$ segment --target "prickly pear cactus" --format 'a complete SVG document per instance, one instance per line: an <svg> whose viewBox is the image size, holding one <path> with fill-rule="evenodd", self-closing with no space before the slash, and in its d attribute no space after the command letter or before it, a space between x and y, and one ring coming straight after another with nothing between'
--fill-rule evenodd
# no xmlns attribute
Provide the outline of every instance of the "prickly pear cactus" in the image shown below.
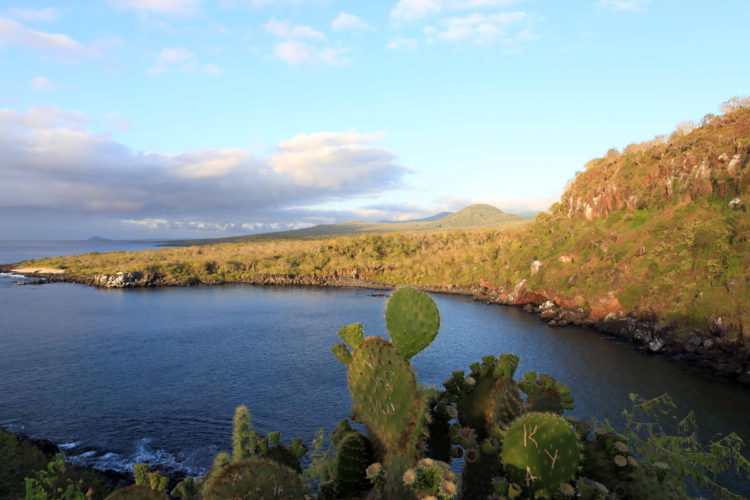
<svg viewBox="0 0 750 500"><path fill-rule="evenodd" d="M309 493L299 474L287 467L270 460L255 458L252 458L238 462L234 462L213 477L207 488L205 496L206 500L223 500L237 498L303 500Z"/></svg>
<svg viewBox="0 0 750 500"><path fill-rule="evenodd" d="M433 300L426 294L416 289L405 287L393 292L386 306L386 325L393 342L401 356L405 359L409 359L429 345L437 335L440 323L439 312Z"/></svg>
<svg viewBox="0 0 750 500"><path fill-rule="evenodd" d="M579 497L582 500L606 500L609 496L609 490L604 485L600 483L585 477L579 477L574 484Z"/></svg>
<svg viewBox="0 0 750 500"><path fill-rule="evenodd" d="M363 328L361 323L350 324L339 329L338 334L341 339L345 342L345 344L355 350L364 340Z"/></svg>
<svg viewBox="0 0 750 500"><path fill-rule="evenodd" d="M526 411L533 412L550 412L561 414L567 409L573 409L574 405L574 399L568 387L564 384L555 380L551 377L545 374L540 374L537 379L537 372L531 371L524 374L524 378L519 383L521 390L527 394L526 407Z"/></svg>
<svg viewBox="0 0 750 500"><path fill-rule="evenodd" d="M574 429L563 418L550 413L527 413L514 421L508 429L503 442L501 455L503 466L510 480L521 485L527 495L532 496L540 494L551 497L563 482L567 482L573 479L581 461L581 447Z"/></svg>
<svg viewBox="0 0 750 500"><path fill-rule="evenodd" d="M200 490L198 483L193 477L187 477L176 485L171 492L170 496L187 500L190 500L198 497Z"/></svg>
<svg viewBox="0 0 750 500"><path fill-rule="evenodd" d="M479 450L471 450L471 453L467 453L466 458L466 464L462 473L462 479L461 483L462 487L462 500L484 500L490 497L494 492L495 488L493 482L493 478L500 476L502 471L500 459L497 452L491 453L485 453Z"/></svg>
<svg viewBox="0 0 750 500"><path fill-rule="evenodd" d="M235 414L233 420L233 430L232 441L233 445L232 452L232 460L236 462L249 458L253 455L256 446L257 432L253 432L253 426L248 408L244 405L240 405L235 410Z"/></svg>
<svg viewBox="0 0 750 500"><path fill-rule="evenodd" d="M150 486L144 485L135 485L115 491L106 497L106 500L167 500L167 496L157 491L153 490Z"/></svg>
<svg viewBox="0 0 750 500"><path fill-rule="evenodd" d="M508 425L523 412L523 406L518 385L514 380L510 378L503 377L497 379L489 395L489 404L486 408L486 421L491 424L498 425Z"/></svg>
<svg viewBox="0 0 750 500"><path fill-rule="evenodd" d="M423 405L418 393L415 375L407 361L403 359L395 347L388 341L375 337L369 337L353 352L352 361L348 370L348 385L353 403L352 412L357 421L365 423L372 436L386 449L410 449L416 441L415 431L419 424L420 416L423 412Z"/></svg>
<svg viewBox="0 0 750 500"><path fill-rule="evenodd" d="M372 462L371 446L367 438L358 432L352 431L343 436L337 444L338 452L334 464L334 474L336 490L339 495L346 497L369 488L370 484L367 478L366 469Z"/></svg>
<svg viewBox="0 0 750 500"><path fill-rule="evenodd" d="M490 434L491 428L495 423L489 417L508 418L515 413L516 398L512 396L519 394L517 388L513 389L515 382L512 378L520 358L512 354L501 354L496 358L492 356L484 356L481 363L475 363L470 366L472 373L461 382L456 379L456 373L452 380L455 385L462 388L457 395L457 407L460 424L475 429L480 439L484 439ZM492 396L496 386L501 379L506 381L504 385L504 390L499 388L495 395L502 398L501 402L495 402ZM504 408L503 403L509 404Z"/></svg>

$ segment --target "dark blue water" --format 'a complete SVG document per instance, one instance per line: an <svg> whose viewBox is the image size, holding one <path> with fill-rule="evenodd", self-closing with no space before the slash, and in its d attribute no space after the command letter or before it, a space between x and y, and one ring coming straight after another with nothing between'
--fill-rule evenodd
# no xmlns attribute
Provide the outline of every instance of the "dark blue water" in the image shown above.
<svg viewBox="0 0 750 500"><path fill-rule="evenodd" d="M14 286L15 277L0 274L0 426L65 444L86 463L125 470L140 460L191 473L203 472L217 452L231 448L231 420L235 406L245 404L250 408L255 425L263 432L281 430L285 442L297 435L309 443L316 428L330 429L337 421L349 415L350 402L346 386L346 370L331 354L329 347L339 341L336 332L341 325L362 321L368 334L382 334L385 299L364 290L323 290L235 286L121 290L106 290L61 283L33 286ZM619 419L631 391L651 398L668 391L683 409L694 409L705 435L736 430L750 443L750 397L745 389L698 373L683 373L678 365L634 352L630 346L609 342L590 330L550 327L516 309L488 306L459 297L435 295L443 319L440 332L434 343L413 359L420 383L438 385L454 370L463 369L484 355L515 351L522 359L519 374L527 370L546 372L568 384L576 398L575 416Z"/></svg>
<svg viewBox="0 0 750 500"><path fill-rule="evenodd" d="M12 264L24 260L82 254L91 252L134 251L157 248L160 242L152 240L144 241L114 240L40 240L30 241L8 240L0 240L0 264Z"/></svg>

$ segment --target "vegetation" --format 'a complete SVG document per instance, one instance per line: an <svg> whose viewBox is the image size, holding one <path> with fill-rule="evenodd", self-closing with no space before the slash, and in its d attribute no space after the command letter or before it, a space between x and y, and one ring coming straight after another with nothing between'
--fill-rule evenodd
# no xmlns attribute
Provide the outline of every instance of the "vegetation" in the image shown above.
<svg viewBox="0 0 750 500"><path fill-rule="evenodd" d="M622 154L612 149L605 157L590 161L548 213L539 214L532 223L515 227L391 233L297 239L273 236L218 244L136 252L117 252L28 261L25 266L62 268L72 275L83 277L127 271L150 273L168 284L240 282L258 283L263 276L274 275L336 284L336 279L353 277L388 286L402 285L475 287L484 282L507 294L524 278L530 290L564 307L581 307L594 322L611 312L657 317L689 334L695 328L706 330L720 317L727 340L740 339L750 331L750 218L746 209L750 199L750 109L739 99L725 116L708 116L700 127L625 148Z"/></svg>
<svg viewBox="0 0 750 500"><path fill-rule="evenodd" d="M56 454L50 443L21 438L0 428L0 498L14 499L18 498L39 499L73 499L86 498L101 499L107 496L114 487L113 481L98 472L70 466L63 461L62 455Z"/></svg>
<svg viewBox="0 0 750 500"><path fill-rule="evenodd" d="M432 342L439 328L439 313L434 303L425 293L406 287L391 295L385 313L391 339L364 336L361 324L345 326L338 332L343 342L332 349L338 359L348 366L348 385L352 403L352 420L364 426L366 434L354 429L346 419L339 423L326 446L322 429L313 444L308 468L302 471L299 460L308 450L296 439L288 446L282 445L279 432L264 436L254 429L246 406L236 408L231 454L220 452L205 477L185 479L172 490L171 497L187 499L263 498L307 499L415 499L562 498L609 499L687 498L697 494L720 498L741 498L723 485L719 474L731 468L745 481L750 481L750 463L741 455L742 441L734 434L716 438L706 447L697 439L692 415L677 421L677 433L669 433L661 423L674 407L666 395L649 401L632 396L633 408L624 412L627 422L622 434L607 422L600 424L564 416L565 410L572 409L575 401L567 386L546 375L528 371L519 381L514 378L520 359L512 354L488 355L469 367L470 372L456 371L443 383L443 389L419 387L409 359ZM26 499L86 498L80 483L59 482L66 465L59 457L43 472L27 480ZM114 492L107 498L165 498L166 480L142 463L133 468L137 484ZM464 459L460 475L451 460L459 457ZM401 330L406 325L414 334L405 336Z"/></svg>

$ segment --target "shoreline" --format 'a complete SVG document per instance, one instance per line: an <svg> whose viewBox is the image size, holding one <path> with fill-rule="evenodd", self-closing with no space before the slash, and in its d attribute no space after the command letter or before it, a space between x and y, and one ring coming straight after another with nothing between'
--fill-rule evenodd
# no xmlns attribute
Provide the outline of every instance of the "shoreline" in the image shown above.
<svg viewBox="0 0 750 500"><path fill-rule="evenodd" d="M563 307L542 293L526 289L524 280L511 291L501 290L487 283L469 286L449 285L414 286L426 292L466 296L488 304L522 307L525 312L536 315L549 326L575 326L589 329L629 343L639 351L651 355L658 355L685 366L689 366L744 386L750 386L750 354L741 342L725 340L720 326L708 332L693 330L692 335L678 337L674 327L660 322L655 314L634 315L611 312L602 318L591 318L582 307ZM191 278L182 280L168 279L154 273L128 272L80 276L44 269L29 270L8 265L0 265L0 272L8 272L33 279L28 285L61 282L81 284L101 288L139 288L205 286L215 286L227 284L241 284L257 286L268 286L318 288L358 288L376 290L393 290L395 286L384 283L362 279L355 272L345 276L334 271L331 275L313 275L257 274L251 279L236 281L208 281Z"/></svg>
<svg viewBox="0 0 750 500"><path fill-rule="evenodd" d="M56 455L62 453L66 460L67 472L64 477L74 480L82 480L86 486L91 486L94 490L94 498L105 498L109 492L132 484L134 479L132 472L126 473L109 469L104 470L88 466L75 464L68 461L69 455L55 443L50 440L32 437L21 432L13 431L0 426L0 456L4 457L0 464L0 475L4 479L0 484L0 491L13 497L17 494L22 495L24 488L24 478L34 477L37 472L47 469L47 464L55 459ZM176 483L181 479L169 476L170 483Z"/></svg>

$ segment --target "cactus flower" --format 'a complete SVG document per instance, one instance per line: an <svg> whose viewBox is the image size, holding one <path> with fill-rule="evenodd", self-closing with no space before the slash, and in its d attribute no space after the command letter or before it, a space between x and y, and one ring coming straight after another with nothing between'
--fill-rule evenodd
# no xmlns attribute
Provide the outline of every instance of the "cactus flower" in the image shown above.
<svg viewBox="0 0 750 500"><path fill-rule="evenodd" d="M413 485L416 480L417 476L415 470L410 468L405 471L403 475L403 480L404 484L409 485Z"/></svg>
<svg viewBox="0 0 750 500"><path fill-rule="evenodd" d="M382 467L380 463L379 462L375 462L367 467L366 472L367 477L369 478L373 478L379 475L381 471Z"/></svg>

